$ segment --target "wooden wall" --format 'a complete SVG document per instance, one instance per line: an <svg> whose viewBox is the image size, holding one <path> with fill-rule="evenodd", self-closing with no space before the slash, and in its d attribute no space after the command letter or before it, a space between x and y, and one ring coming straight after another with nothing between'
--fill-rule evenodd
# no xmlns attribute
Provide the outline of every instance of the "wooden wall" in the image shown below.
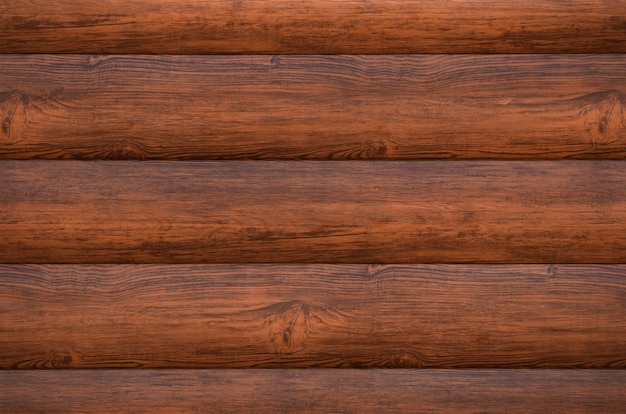
<svg viewBox="0 0 626 414"><path fill-rule="evenodd" d="M61 2L0 0L0 412L623 412L626 395L626 0L578 1L290 0L260 1L70 0Z"/></svg>

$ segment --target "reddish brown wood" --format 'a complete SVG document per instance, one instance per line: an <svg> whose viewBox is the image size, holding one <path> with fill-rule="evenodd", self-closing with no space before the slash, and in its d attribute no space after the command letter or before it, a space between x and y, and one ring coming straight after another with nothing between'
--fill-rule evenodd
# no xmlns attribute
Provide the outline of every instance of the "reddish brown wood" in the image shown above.
<svg viewBox="0 0 626 414"><path fill-rule="evenodd" d="M62 2L0 0L0 264L0 394L0 412L274 412L623 412L625 370L494 370L488 368L626 368L626 89L626 0L488 0L482 1L388 0L246 0L70 0ZM235 162L242 159L369 159L412 160L386 163L316 162ZM221 370L225 368L484 368L479 370ZM232 160L217 162L42 162L33 159ZM417 161L426 158L505 159L510 162ZM125 368L157 368L152 370L69 370L61 368ZM537 159L597 159L589 162L542 162Z"/></svg>
<svg viewBox="0 0 626 414"><path fill-rule="evenodd" d="M259 159L300 158L309 159L518 158L624 158L626 154L626 55L446 56L76 56L0 55L0 158L163 159Z"/></svg>
<svg viewBox="0 0 626 414"><path fill-rule="evenodd" d="M201 367L209 368L294 367L331 367L444 368L457 367L626 368L626 266L610 265L414 265L410 266L342 265L142 265L138 266L0 265L0 368Z"/></svg>
<svg viewBox="0 0 626 414"><path fill-rule="evenodd" d="M626 260L626 163L619 161L533 161L501 162L493 161L351 162L227 161L205 162L99 162L1 161L0 172L0 261L6 263L367 263L621 263Z"/></svg>
<svg viewBox="0 0 626 414"><path fill-rule="evenodd" d="M0 372L0 408L4 412L89 413L134 412L161 413L214 412L237 413L253 411L259 413L326 413L330 412L389 413L440 412L489 413L567 412L572 413L621 413L626 403L623 387L626 380L626 371L572 370L460 370L454 371L366 370L146 370L84 370L80 371Z"/></svg>
<svg viewBox="0 0 626 414"><path fill-rule="evenodd" d="M622 0L571 0L566 2L545 0L492 0L470 1L408 0L311 0L275 0L271 2L260 0L175 0L67 0L59 3L42 0L2 0L0 4L0 53L188 53L195 54L218 53L388 53L599 53L626 52L626 2Z"/></svg>

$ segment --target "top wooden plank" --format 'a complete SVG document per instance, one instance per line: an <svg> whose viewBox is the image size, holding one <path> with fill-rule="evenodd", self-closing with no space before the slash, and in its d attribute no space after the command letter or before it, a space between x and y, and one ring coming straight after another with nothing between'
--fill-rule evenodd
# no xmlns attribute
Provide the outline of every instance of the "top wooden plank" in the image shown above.
<svg viewBox="0 0 626 414"><path fill-rule="evenodd" d="M80 53L219 54L227 53L298 54L505 53L603 53L626 52L626 0L515 0L442 1L436 0L261 0L182 0L174 2L167 0L69 0L61 2L38 0L0 0L0 53Z"/></svg>

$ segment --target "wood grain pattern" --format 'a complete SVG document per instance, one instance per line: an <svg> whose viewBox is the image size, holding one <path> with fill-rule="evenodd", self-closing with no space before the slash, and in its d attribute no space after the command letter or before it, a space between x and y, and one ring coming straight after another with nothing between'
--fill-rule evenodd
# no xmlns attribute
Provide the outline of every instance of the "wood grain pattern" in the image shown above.
<svg viewBox="0 0 626 414"><path fill-rule="evenodd" d="M423 412L506 413L553 412L584 413L595 412L622 414L626 399L623 389L626 380L626 371L578 370L481 370L425 370L421 371L403 370L190 370L186 371L164 370L84 370L34 372L22 371L0 372L0 409L7 413L21 412L70 413L78 412L101 413L120 412L175 413L204 412L237 413L253 411L259 413L408 413Z"/></svg>
<svg viewBox="0 0 626 414"><path fill-rule="evenodd" d="M491 0L469 1L407 0L312 0L275 0L271 2L260 0L182 0L174 2L165 0L69 0L61 2L38 0L2 0L0 4L0 53L163 53L180 54L235 53L357 53L599 53L626 52L626 2L622 0L571 0L566 2L549 0Z"/></svg>
<svg viewBox="0 0 626 414"><path fill-rule="evenodd" d="M621 161L506 161L399 161L391 163L364 162L216 161L191 162L7 161L0 162L0 262L9 263L369 263L626 263L626 164Z"/></svg>
<svg viewBox="0 0 626 414"><path fill-rule="evenodd" d="M526 56L82 56L0 55L0 158L157 159L305 159L522 158L626 158L626 55Z"/></svg>
<svg viewBox="0 0 626 414"><path fill-rule="evenodd" d="M0 368L201 367L207 368L298 367L331 367L444 368L457 367L626 368L626 265L390 265L94 265L0 265Z"/></svg>

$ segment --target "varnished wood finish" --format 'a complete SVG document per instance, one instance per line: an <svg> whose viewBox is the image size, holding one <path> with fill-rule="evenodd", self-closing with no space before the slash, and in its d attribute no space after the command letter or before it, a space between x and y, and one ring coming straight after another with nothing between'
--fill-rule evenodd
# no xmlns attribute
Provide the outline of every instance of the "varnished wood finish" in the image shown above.
<svg viewBox="0 0 626 414"><path fill-rule="evenodd" d="M19 0L0 0L0 412L251 412L624 412L626 373L626 0L245 0Z"/></svg>
<svg viewBox="0 0 626 414"><path fill-rule="evenodd" d="M167 162L3 161L0 165L0 261L8 263L285 263L622 263L626 261L626 165L624 161L454 161L340 162L240 161Z"/></svg>
<svg viewBox="0 0 626 414"><path fill-rule="evenodd" d="M626 402L624 390L626 371L580 370L456 370L199 370L178 371L172 370L83 370L79 371L22 371L0 372L0 410L7 413L19 412L72 413L78 412L101 413L121 412L172 413L206 412L235 413L249 412L262 413L408 413L424 412L503 413L556 412L579 413L622 413Z"/></svg>
<svg viewBox="0 0 626 414"><path fill-rule="evenodd" d="M476 53L599 53L626 52L626 2L622 0L571 0L566 2L545 0L493 0L471 1L407 0L311 0L248 0L244 1L230 0L67 0L59 3L42 0L2 0L0 4L0 53L162 53L185 54L244 53Z"/></svg>
<svg viewBox="0 0 626 414"><path fill-rule="evenodd" d="M522 158L626 158L626 55L525 56L82 56L0 55L0 158L161 159L303 159Z"/></svg>
<svg viewBox="0 0 626 414"><path fill-rule="evenodd" d="M411 265L295 265L140 265L136 266L0 265L0 368L192 367L218 368L283 367L331 367L444 368L457 367L626 368L626 266L610 265Z"/></svg>

